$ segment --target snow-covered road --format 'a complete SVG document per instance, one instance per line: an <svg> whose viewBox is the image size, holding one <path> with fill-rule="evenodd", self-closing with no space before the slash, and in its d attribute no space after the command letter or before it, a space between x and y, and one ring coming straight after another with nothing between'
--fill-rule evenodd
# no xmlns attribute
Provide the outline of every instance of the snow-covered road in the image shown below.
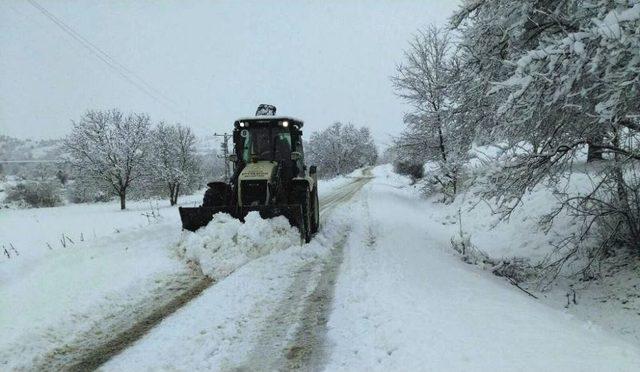
<svg viewBox="0 0 640 372"><path fill-rule="evenodd" d="M292 285L286 290L287 296L281 299L277 307L261 330L257 343L248 355L241 368L249 370L265 370L318 369L326 361L328 354L325 345L326 325L331 308L336 278L342 259L348 225L339 229L343 234L332 246L329 253L324 257L309 261L296 270ZM346 203L355 196L372 177L370 170L365 169L363 175L344 185L338 190L323 197L320 214L323 226L327 221L332 210Z"/></svg>
<svg viewBox="0 0 640 372"><path fill-rule="evenodd" d="M205 292L197 299L166 320L139 342L102 367L106 371L137 370L346 370L458 370L634 371L640 363L640 349L598 328L538 302L507 283L460 261L437 232L442 222L433 220L425 210L428 205L409 188L405 179L393 175L387 167L374 170L376 178L325 216L325 224L319 236L310 244L277 252L252 261Z"/></svg>
<svg viewBox="0 0 640 372"><path fill-rule="evenodd" d="M174 234L167 231L167 221L144 229L128 231L111 241L101 242L105 249L79 251L53 265L39 266L50 270L82 260L90 271L95 260L108 263L102 276L120 272L122 287L111 294L116 300L140 294L144 288L185 290L184 281L174 286L155 280L183 277L187 261L194 263L217 282L157 324L154 328L99 368L105 371L176 370L412 370L635 371L640 364L640 348L566 313L544 305L496 277L460 261L449 247L450 243L435 215L428 213L429 203L421 199L405 178L394 175L386 165L356 177L327 183L321 195L323 228L310 244L296 245L297 234L280 220L255 220L243 225L222 216L197 233ZM7 359L0 369L53 367L42 363L41 351L62 355L79 340L104 342L105 325L122 319L112 315L127 312L136 301L110 302L95 296L88 302L129 304L121 311L105 311L97 318L75 308L71 319L60 315L62 321L79 321L82 332L31 316L22 318L17 310L6 312L1 324L17 344L0 343L0 356ZM126 245L137 260L163 251L140 276L127 274L127 265L116 270L111 262L123 258L123 253L106 249ZM18 289L36 288L27 280L24 287L8 286L0 289L25 301L21 309L34 302ZM11 325L9 315L25 322L36 319L34 332L25 332L27 325ZM55 307L62 315L75 296ZM46 274L70 282L69 273ZM152 235L156 237L138 248L136 241ZM166 296L166 292L153 292L142 299ZM59 330L73 330L71 339L61 334ZM71 278L78 279L81 272L73 268ZM91 337L91 330L101 333ZM139 286L131 284L137 278Z"/></svg>
<svg viewBox="0 0 640 372"><path fill-rule="evenodd" d="M15 243L22 252L21 256L2 263L0 276L0 369L23 369L56 370L66 368L87 370L97 366L135 341L158 322L197 295L215 280L220 280L252 258L232 248L222 249L227 255L216 255L194 267L191 257L180 257L180 249L198 236L188 232L180 233L178 213L163 206L153 212L158 216L150 224L145 216L154 207L143 203L134 203L131 211L121 212L108 204L49 208L38 210L3 210L1 232L1 239ZM341 178L321 183L322 215L358 191L359 179ZM237 232L246 239L261 240L260 232L275 235L275 247L257 242L258 256L268 253L271 249L288 247L287 238L298 241L298 234L291 229L283 236L276 225L257 221L254 225ZM48 243L63 232L70 236L67 248L53 246L53 250L47 249ZM185 200L188 206L201 198L197 196ZM200 272L210 268L211 279L204 277ZM36 224L41 227L33 235L27 232ZM84 230L84 240L78 238ZM98 218L86 219L90 215Z"/></svg>
<svg viewBox="0 0 640 372"><path fill-rule="evenodd" d="M357 176L321 195L322 230L311 243L304 246L295 246L251 261L207 290L198 298L164 321L139 342L103 366L103 370L147 370L170 369L222 370L285 370L298 367L320 367L326 360L327 354L325 348L326 321L329 315L335 278L341 261L342 250L350 225L348 203L372 177L366 169L363 176Z"/></svg>
<svg viewBox="0 0 640 372"><path fill-rule="evenodd" d="M616 338L594 325L577 320L570 315L539 303L506 282L459 260L449 247L450 242L439 234L443 221L433 220L428 211L429 202L418 199L412 189L402 188L403 180L383 168L377 168L375 180L363 190L358 202L362 208L353 217L362 223L355 224L347 242L344 259L336 289L334 308L328 326L332 352L326 370L370 370L541 371L635 371L640 365L640 348Z"/></svg>

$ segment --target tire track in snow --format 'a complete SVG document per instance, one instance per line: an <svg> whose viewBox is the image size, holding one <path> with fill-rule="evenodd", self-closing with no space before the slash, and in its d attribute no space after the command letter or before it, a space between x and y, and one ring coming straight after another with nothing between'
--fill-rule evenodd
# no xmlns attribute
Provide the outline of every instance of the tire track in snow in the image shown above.
<svg viewBox="0 0 640 372"><path fill-rule="evenodd" d="M66 368L67 371L75 371L79 372L95 370L107 361L128 347L143 336L150 330L164 319L182 307L212 285L215 282L210 278L205 276L197 280L194 285L178 295L162 306L157 308L141 320L128 329L115 336L115 337L89 352L80 360Z"/></svg>
<svg viewBox="0 0 640 372"><path fill-rule="evenodd" d="M79 340L73 345L63 345L43 357L41 361L34 367L38 370L77 371L88 371L95 370L110 359L133 344L164 319L184 306L214 284L213 280L205 276L193 274L193 284L187 287L183 286L170 298L156 304L156 307L147 308L143 316L122 328L115 330L112 335L95 335L84 340ZM291 304L302 306L309 295L306 284L312 283L311 279L315 276L316 287L312 288L318 299L318 307L305 306L305 313L295 312L295 307L283 303L280 315L287 314L293 315L293 320L307 319L306 312L320 316L328 311L330 299L320 285L325 277L329 278L332 274L332 267L337 272L342 253L341 243L332 251L332 259L323 266L318 265L318 262L311 262L297 272L292 290L293 295L289 297ZM342 186L321 200L320 218L324 221L328 212L351 199L372 177L369 168L365 168L362 177L355 177L353 181ZM305 346L289 350L290 355L289 364L293 362L306 364L311 354L307 354L307 350L317 350L319 345L312 341L316 338L306 336ZM274 339L281 334L280 330L274 328L272 333L267 333L263 341L265 350L287 345L274 344ZM274 326L282 328L286 325L280 318L274 320ZM265 358L257 365L264 368ZM321 281L316 281L319 274Z"/></svg>
<svg viewBox="0 0 640 372"><path fill-rule="evenodd" d="M301 323L295 335L294 341L287 349L285 370L321 370L328 355L327 345L325 340L330 312L335 290L335 283L343 258L344 247L347 236L345 236L332 250L329 260L325 262L317 285L313 291L307 298L302 313Z"/></svg>
<svg viewBox="0 0 640 372"><path fill-rule="evenodd" d="M182 277L168 279L165 288L158 288L158 294L149 297L158 301L153 304L141 304L141 308L125 309L131 318L131 323L115 325L111 333L104 332L99 324L85 334L85 337L75 340L70 344L62 345L45 355L33 366L34 370L43 371L92 371L139 339L162 320L183 306L213 284L211 279L198 273L194 272ZM125 319L127 315L117 316Z"/></svg>
<svg viewBox="0 0 640 372"><path fill-rule="evenodd" d="M321 370L328 353L325 337L327 332L327 324L333 300L335 284L343 256L343 251L348 235L347 227L345 227L344 236L336 243L327 259L317 259L304 265L296 272L293 283L287 291L288 295L281 302L265 323L265 327L260 333L256 345L239 371L266 370ZM363 176L341 187L340 191L326 196L321 211L321 220L325 219L328 212L351 199L373 178L369 169L364 169Z"/></svg>

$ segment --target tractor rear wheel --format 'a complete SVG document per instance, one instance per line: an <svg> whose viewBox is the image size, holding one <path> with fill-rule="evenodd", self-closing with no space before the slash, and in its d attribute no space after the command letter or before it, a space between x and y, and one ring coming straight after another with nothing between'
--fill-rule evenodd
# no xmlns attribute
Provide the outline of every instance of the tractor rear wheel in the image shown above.
<svg viewBox="0 0 640 372"><path fill-rule="evenodd" d="M302 205L302 220L299 227L300 232L302 237L306 243L310 242L312 233L311 218L311 211L310 194L308 186L304 185L297 185L294 188L294 195L296 203Z"/></svg>
<svg viewBox="0 0 640 372"><path fill-rule="evenodd" d="M317 184L312 194L312 202L311 200L312 205L311 228L311 234L315 234L318 232L320 223L319 210L319 202L317 188Z"/></svg>

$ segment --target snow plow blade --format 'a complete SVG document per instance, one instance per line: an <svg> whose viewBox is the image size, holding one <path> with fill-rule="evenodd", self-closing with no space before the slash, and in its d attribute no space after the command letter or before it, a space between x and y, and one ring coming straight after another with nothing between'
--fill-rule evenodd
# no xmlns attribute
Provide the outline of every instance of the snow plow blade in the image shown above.
<svg viewBox="0 0 640 372"><path fill-rule="evenodd" d="M284 216L292 226L299 228L303 225L303 213L301 205L283 205L281 206L262 206L242 207L238 208L234 207L198 207L188 208L180 207L179 211L182 223L182 228L194 232L200 228L205 226L212 220L214 215L218 213L226 213L244 222L244 218L250 211L257 211L263 219L274 218L278 216Z"/></svg>
<svg viewBox="0 0 640 372"><path fill-rule="evenodd" d="M215 214L220 213L226 213L238 219L235 207L218 207L212 208L198 207L188 208L180 207L179 211L182 223L182 228L194 232L200 228L206 226L212 219Z"/></svg>

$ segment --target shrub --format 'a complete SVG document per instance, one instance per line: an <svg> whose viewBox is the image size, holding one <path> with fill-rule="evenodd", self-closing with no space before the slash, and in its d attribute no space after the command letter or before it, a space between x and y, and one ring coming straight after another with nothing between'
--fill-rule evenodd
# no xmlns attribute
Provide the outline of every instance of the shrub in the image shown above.
<svg viewBox="0 0 640 372"><path fill-rule="evenodd" d="M62 200L60 196L60 188L55 183L49 182L38 182L33 181L29 182L23 182L11 187L7 191L6 202L15 202L24 204L31 207L53 207L61 204Z"/></svg>
<svg viewBox="0 0 640 372"><path fill-rule="evenodd" d="M68 183L67 192L67 198L72 203L87 203L106 202L113 199L113 195L109 193L97 186L89 182L85 182L81 180L73 180Z"/></svg>
<svg viewBox="0 0 640 372"><path fill-rule="evenodd" d="M424 176L424 169L423 165L418 163L406 161L398 161L394 163L394 171L399 174L404 175L410 176L413 180L422 179Z"/></svg>

